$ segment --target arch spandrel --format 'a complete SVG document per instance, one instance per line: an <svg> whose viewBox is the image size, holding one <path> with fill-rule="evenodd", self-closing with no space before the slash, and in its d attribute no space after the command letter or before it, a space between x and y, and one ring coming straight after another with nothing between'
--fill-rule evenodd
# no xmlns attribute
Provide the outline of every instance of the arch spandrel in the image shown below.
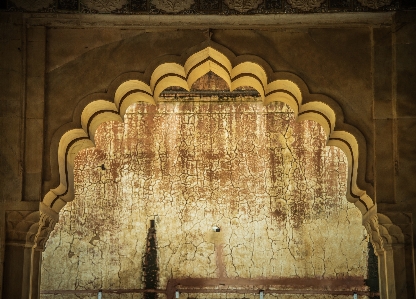
<svg viewBox="0 0 416 299"><path fill-rule="evenodd" d="M374 205L373 201L367 194L365 189L358 186L366 186L366 182L359 182L358 172L365 167L365 163L359 164L363 157L362 152L365 147L362 136L355 128L343 123L343 115L339 107L334 101L323 95L310 94L305 83L297 75L282 73L274 73L270 76L271 68L261 58L243 61L252 56L238 57L231 57L229 49L226 56L219 49L224 48L211 42L204 48L189 52L182 59L183 63L165 61L160 63L151 70L145 70L150 76L148 82L141 76L140 81L136 78L125 78L115 89L113 103L97 99L84 107L80 116L83 129L72 130L64 134L59 145L58 152L60 184L57 188L51 190L45 197L43 203L57 213L69 201L73 199L73 158L80 149L93 146L95 130L102 123L109 120L122 120L128 107L136 102L145 102L156 105L160 94L166 87L177 86L189 90L196 80L211 70L227 82L232 90L242 86L250 86L255 88L260 94L264 104L279 101L286 103L292 108L298 120L313 120L322 125L328 137L328 145L334 145L341 148L348 157L348 185L347 198L357 206L363 215Z"/></svg>

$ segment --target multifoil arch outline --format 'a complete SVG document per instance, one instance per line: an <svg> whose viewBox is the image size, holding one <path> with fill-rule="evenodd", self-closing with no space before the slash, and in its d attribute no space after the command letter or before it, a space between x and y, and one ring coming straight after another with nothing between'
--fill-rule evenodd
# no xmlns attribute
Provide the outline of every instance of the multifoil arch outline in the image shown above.
<svg viewBox="0 0 416 299"><path fill-rule="evenodd" d="M243 86L250 86L256 89L265 105L278 101L289 105L293 111L297 120L314 120L322 126L327 136L327 145L339 147L346 154L348 162L347 200L355 204L364 216L371 209L376 208L373 200L365 190L373 188L365 181L366 153L365 139L359 130L345 122L342 110L334 100L324 94L311 94L305 82L295 74L284 72L274 72L268 63L259 57L251 55L236 56L228 49L209 40L189 50L181 56L165 56L156 61L151 62L145 72L124 74L114 80L106 93L90 95L81 100L74 113L73 123L63 127L55 133L54 138L59 138L57 156L59 171L59 186L50 190L44 197L41 203L42 210L57 215L66 203L74 200L74 178L73 169L75 156L80 150L94 146L95 132L99 125L108 121L123 121L124 115L129 106L138 102L145 102L156 105L162 90L172 86L179 86L189 91L193 83L210 70L227 82L231 91Z"/></svg>

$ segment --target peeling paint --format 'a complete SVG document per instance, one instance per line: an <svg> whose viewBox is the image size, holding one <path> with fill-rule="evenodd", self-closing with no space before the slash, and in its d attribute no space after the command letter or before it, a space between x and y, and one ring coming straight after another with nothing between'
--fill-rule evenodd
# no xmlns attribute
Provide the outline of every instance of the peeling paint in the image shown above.
<svg viewBox="0 0 416 299"><path fill-rule="evenodd" d="M252 98L215 102L204 99L179 103L168 98L156 106L137 104L128 109L124 124L111 122L101 126L95 135L96 147L78 153L75 169L76 198L62 210L59 222L50 237L43 255L41 288L45 290L78 289L146 288L142 264L147 246L149 219L155 219L157 230L158 289L166 289L170 280L187 278L216 279L316 278L323 279L352 278L365 291L364 280L367 276L367 242L359 211L346 200L347 158L338 148L326 147L324 131L318 124L308 121L297 123L288 107L279 102L266 106ZM192 294L185 298L253 298L248 294ZM328 295L279 295L279 298L335 298ZM143 294L117 296L113 294L111 298L143 298ZM71 295L58 295L53 298L78 298ZM214 224L221 228L220 232L211 231ZM106 171L99 168L104 163ZM45 293L41 298L51 298ZM165 298L162 293L155 297Z"/></svg>

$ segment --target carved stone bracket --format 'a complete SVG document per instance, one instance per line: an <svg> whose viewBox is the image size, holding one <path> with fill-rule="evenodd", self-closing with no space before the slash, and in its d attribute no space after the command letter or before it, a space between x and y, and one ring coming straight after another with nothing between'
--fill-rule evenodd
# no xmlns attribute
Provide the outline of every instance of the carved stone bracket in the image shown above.
<svg viewBox="0 0 416 299"><path fill-rule="evenodd" d="M42 9L44 9L52 5L53 5L54 1L52 0L34 0L30 1L22 0L12 0L14 1L9 1L17 7L28 11L38 11Z"/></svg>
<svg viewBox="0 0 416 299"><path fill-rule="evenodd" d="M405 242L405 238L401 228L393 223L389 217L383 214L375 212L376 207L375 205L374 210L369 210L367 217L363 217L364 221L364 225L368 233L372 244L375 250L376 255L382 252L398 246L404 246Z"/></svg>
<svg viewBox="0 0 416 299"><path fill-rule="evenodd" d="M43 250L46 241L58 220L58 214L49 209L41 203L40 211L6 211L6 240L7 244L11 245L27 247L31 247L37 250Z"/></svg>
<svg viewBox="0 0 416 299"><path fill-rule="evenodd" d="M40 211L6 211L6 243L15 245L20 246L26 246L26 237L32 226L38 223L40 218Z"/></svg>
<svg viewBox="0 0 416 299"><path fill-rule="evenodd" d="M81 2L87 11L88 12L109 13L121 9L123 6L128 4L128 0L82 0Z"/></svg>
<svg viewBox="0 0 416 299"><path fill-rule="evenodd" d="M376 205L363 216L363 224L366 228L369 234L371 242L378 257L379 268L380 290L381 298L402 298L400 299L414 298L414 272L412 230L412 215L408 213L395 212L377 213L377 207Z"/></svg>
<svg viewBox="0 0 416 299"><path fill-rule="evenodd" d="M326 1L324 0L288 0L288 3L294 8L298 9L302 11L310 11L316 8L318 8Z"/></svg>
<svg viewBox="0 0 416 299"><path fill-rule="evenodd" d="M39 222L33 225L27 235L26 240L26 244L33 244L35 249L38 250L43 251L45 247L45 244L57 221L47 214L40 211L40 218Z"/></svg>
<svg viewBox="0 0 416 299"><path fill-rule="evenodd" d="M368 7L372 9L377 9L387 5L390 5L392 1L393 0L358 0L363 6Z"/></svg>
<svg viewBox="0 0 416 299"><path fill-rule="evenodd" d="M240 12L246 12L250 10L255 9L264 1L262 0L224 0L225 4L231 9L234 9Z"/></svg>
<svg viewBox="0 0 416 299"><path fill-rule="evenodd" d="M194 0L152 0L151 2L156 8L169 13L174 13L189 9L194 2Z"/></svg>

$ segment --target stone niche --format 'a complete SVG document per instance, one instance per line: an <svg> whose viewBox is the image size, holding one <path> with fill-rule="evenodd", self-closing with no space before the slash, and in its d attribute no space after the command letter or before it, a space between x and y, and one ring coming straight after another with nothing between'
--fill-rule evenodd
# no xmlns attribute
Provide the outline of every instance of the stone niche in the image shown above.
<svg viewBox="0 0 416 299"><path fill-rule="evenodd" d="M97 298L96 294L81 293L85 290L119 290L104 294L102 298L166 298L166 293L120 293L120 290L155 289L163 291L172 288L172 284L194 279L199 285L181 291L181 298L258 298L252 290L264 289L279 290L369 290L365 283L368 270L368 241L359 210L345 199L348 167L346 155L338 148L326 146L326 137L322 128L313 121L296 122L292 111L281 102L265 106L249 88L231 93L224 90L227 86L218 81L213 85L209 78L203 78L196 82L206 90L217 89L217 94L199 91L196 86L190 94L174 88L166 91L157 105L135 104L128 109L123 123L109 122L102 125L95 135L95 147L79 152L75 164L76 198L60 212L60 220L51 235L43 255L41 292L43 298ZM349 296L291 294L277 298L351 298ZM277 297L266 293L267 298Z"/></svg>

